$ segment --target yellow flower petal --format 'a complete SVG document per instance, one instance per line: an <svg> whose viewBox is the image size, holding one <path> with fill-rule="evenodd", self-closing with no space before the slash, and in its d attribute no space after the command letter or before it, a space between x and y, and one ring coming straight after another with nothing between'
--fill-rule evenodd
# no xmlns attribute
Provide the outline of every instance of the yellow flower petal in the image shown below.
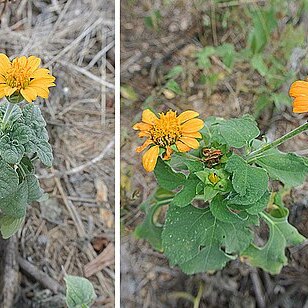
<svg viewBox="0 0 308 308"><path fill-rule="evenodd" d="M138 137L142 138L143 137L151 137L151 134L147 131L141 131L138 133Z"/></svg>
<svg viewBox="0 0 308 308"><path fill-rule="evenodd" d="M289 91L289 95L292 97L303 96L308 96L308 83L307 81L303 81L299 80L300 81L295 81L291 86Z"/></svg>
<svg viewBox="0 0 308 308"><path fill-rule="evenodd" d="M27 58L24 56L19 57L15 58L12 62L12 64L15 64L17 61L22 67L23 65L23 67L27 65Z"/></svg>
<svg viewBox="0 0 308 308"><path fill-rule="evenodd" d="M181 125L182 132L185 133L196 132L203 128L204 124L204 122L200 119L193 119L189 120Z"/></svg>
<svg viewBox="0 0 308 308"><path fill-rule="evenodd" d="M202 138L202 136L200 132L195 132L187 133L189 132L185 132L184 131L183 136L187 137L198 138Z"/></svg>
<svg viewBox="0 0 308 308"><path fill-rule="evenodd" d="M199 113L196 112L191 110L187 110L189 111L186 111L182 113L177 117L180 124L184 123L185 122L198 116L199 116Z"/></svg>
<svg viewBox="0 0 308 308"><path fill-rule="evenodd" d="M0 76L0 84L5 84L6 82L5 78L1 75Z"/></svg>
<svg viewBox="0 0 308 308"><path fill-rule="evenodd" d="M139 153L141 152L147 147L151 144L153 144L153 141L149 139L148 139L143 143L144 144L136 148L136 152Z"/></svg>
<svg viewBox="0 0 308 308"><path fill-rule="evenodd" d="M14 88L9 87L11 86L6 86L5 88L4 86L4 91L6 96L11 96L17 89L16 87Z"/></svg>
<svg viewBox="0 0 308 308"><path fill-rule="evenodd" d="M308 112L308 96L297 96L293 103L293 112L296 113L303 113Z"/></svg>
<svg viewBox="0 0 308 308"><path fill-rule="evenodd" d="M138 123L136 123L133 127L134 130L148 131L149 130L152 128L152 125L146 123L140 122Z"/></svg>
<svg viewBox="0 0 308 308"><path fill-rule="evenodd" d="M41 97L44 98L48 98L49 94L49 91L47 87L46 88L36 87L32 85L30 85L29 84L28 89L31 89L36 92L36 95Z"/></svg>
<svg viewBox="0 0 308 308"><path fill-rule="evenodd" d="M182 142L181 141L177 141L176 144L177 148L179 151L180 152L187 152L191 150L192 148L188 146Z"/></svg>
<svg viewBox="0 0 308 308"><path fill-rule="evenodd" d="M181 141L188 146L194 149L200 148L199 147L199 143L196 139L188 137L181 137L180 140Z"/></svg>
<svg viewBox="0 0 308 308"><path fill-rule="evenodd" d="M33 89L29 87L25 88L27 89L21 89L20 92L21 94L27 102L31 103L32 101L36 99L37 95L36 91Z"/></svg>
<svg viewBox="0 0 308 308"><path fill-rule="evenodd" d="M5 75L7 72L11 67L11 63L9 59L5 54L1 53L0 54L0 73L1 75Z"/></svg>
<svg viewBox="0 0 308 308"><path fill-rule="evenodd" d="M142 162L144 167L147 172L152 172L155 168L157 161L159 153L159 147L160 146L156 145L152 147L143 155L142 160Z"/></svg>
<svg viewBox="0 0 308 308"><path fill-rule="evenodd" d="M30 68L29 72L32 73L36 70L37 70L41 63L41 59L34 56L30 56L28 59L28 65L32 68Z"/></svg>
<svg viewBox="0 0 308 308"><path fill-rule="evenodd" d="M50 78L54 77L49 74L51 72L47 69L41 68L39 68L37 69L31 73L30 77L33 78Z"/></svg>
<svg viewBox="0 0 308 308"><path fill-rule="evenodd" d="M158 119L157 117L151 110L147 109L143 111L142 116L142 122L144 122L150 124L154 124L157 119Z"/></svg>

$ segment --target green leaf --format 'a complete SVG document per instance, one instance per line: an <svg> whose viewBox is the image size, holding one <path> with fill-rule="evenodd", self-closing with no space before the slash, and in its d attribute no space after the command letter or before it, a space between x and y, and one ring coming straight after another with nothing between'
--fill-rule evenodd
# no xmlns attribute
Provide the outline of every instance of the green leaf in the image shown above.
<svg viewBox="0 0 308 308"><path fill-rule="evenodd" d="M11 136L10 136L12 140L16 141L20 144L24 144L28 142L32 133L31 130L28 126L21 124L17 125L15 124L13 128L13 130Z"/></svg>
<svg viewBox="0 0 308 308"><path fill-rule="evenodd" d="M281 181L281 182L290 187L301 185L304 181L306 177L308 172L308 168L305 164L304 160L301 157L291 153L283 153L276 149L273 149L262 154L262 157L258 158L255 163L260 166L264 168L269 174L272 179Z"/></svg>
<svg viewBox="0 0 308 308"><path fill-rule="evenodd" d="M196 54L198 67L202 69L206 69L210 67L211 66L211 62L209 58L211 56L215 54L215 48L211 46L209 46L204 48Z"/></svg>
<svg viewBox="0 0 308 308"><path fill-rule="evenodd" d="M217 195L212 201L210 205L210 210L214 217L223 222L232 223L239 223L244 225L253 224L257 224L258 220L250 215L245 211L238 211L234 210L230 207L229 206L228 201L223 199L222 195Z"/></svg>
<svg viewBox="0 0 308 308"><path fill-rule="evenodd" d="M219 125L219 130L227 145L231 147L239 148L243 147L249 143L250 141L259 136L260 132L254 119L249 116L245 115L241 118L227 120L223 122Z"/></svg>
<svg viewBox="0 0 308 308"><path fill-rule="evenodd" d="M260 199L253 203L248 205L244 205L244 206L240 204L233 204L230 202L228 202L228 206L233 209L241 210L245 209L248 214L254 215L259 213L266 208L269 202L270 196L269 192L267 190L262 197Z"/></svg>
<svg viewBox="0 0 308 308"><path fill-rule="evenodd" d="M160 158L158 158L156 166L154 172L156 178L159 186L168 190L173 190L175 189L184 183L186 179L185 174L181 173L174 172L170 166Z"/></svg>
<svg viewBox="0 0 308 308"><path fill-rule="evenodd" d="M25 150L23 146L17 142L12 142L8 136L5 136L0 139L0 154L3 160L10 164L18 164L22 158L24 154Z"/></svg>
<svg viewBox="0 0 308 308"><path fill-rule="evenodd" d="M32 161L26 156L24 156L21 161L20 164L23 168L27 174L35 172L34 171L34 167Z"/></svg>
<svg viewBox="0 0 308 308"><path fill-rule="evenodd" d="M184 208L173 206L169 207L162 236L164 252L169 259L170 263L174 265L178 264L185 273L189 274L220 269L230 260L234 259L233 254L241 251L247 247L251 241L251 235L249 230L241 223L222 223L213 216L209 209L202 209L196 208L190 205Z"/></svg>
<svg viewBox="0 0 308 308"><path fill-rule="evenodd" d="M138 225L134 232L135 236L138 238L142 238L146 240L150 243L153 248L159 251L162 251L162 249L161 234L163 229L162 226L159 226L155 224L154 217L155 214L162 205L158 203L157 203L153 205L148 205L149 209L146 209L146 216L142 224Z"/></svg>
<svg viewBox="0 0 308 308"><path fill-rule="evenodd" d="M13 192L17 190L19 182L19 178L18 175L14 169L14 168L0 159L0 199L3 198L7 197L9 195Z"/></svg>
<svg viewBox="0 0 308 308"><path fill-rule="evenodd" d="M66 274L64 279L66 283L66 301L68 308L82 308L89 307L93 303L96 298L96 295L92 283L87 279L82 277L67 275Z"/></svg>
<svg viewBox="0 0 308 308"><path fill-rule="evenodd" d="M175 66L166 74L165 78L168 79L175 79L181 75L184 71L183 67L179 65L176 66Z"/></svg>
<svg viewBox="0 0 308 308"><path fill-rule="evenodd" d="M125 85L122 85L120 89L121 93L121 96L126 99L130 101L134 102L138 100L138 94L137 94L132 86L124 84Z"/></svg>
<svg viewBox="0 0 308 308"><path fill-rule="evenodd" d="M170 90L176 94L180 95L182 92L182 90L180 86L175 80L172 79L170 80L166 83L165 88L169 89Z"/></svg>
<svg viewBox="0 0 308 308"><path fill-rule="evenodd" d="M42 163L48 167L50 167L52 166L53 158L52 149L50 145L47 141L43 140L39 140L36 144L36 151L38 156Z"/></svg>
<svg viewBox="0 0 308 308"><path fill-rule="evenodd" d="M0 198L0 209L5 215L10 216L16 218L20 218L25 216L26 212L27 203L28 197L28 187L26 181L24 181L18 186L17 190L11 193L4 198Z"/></svg>
<svg viewBox="0 0 308 308"><path fill-rule="evenodd" d="M0 229L3 239L7 239L9 238L19 230L22 226L24 222L25 217L17 218L12 217L8 216L1 216L0 219Z"/></svg>
<svg viewBox="0 0 308 308"><path fill-rule="evenodd" d="M258 247L252 244L241 254L247 258L249 263L254 266L259 267L266 271L270 272L272 274L278 274L281 270L283 266L287 264L287 258L285 255L285 250L286 246L291 245L296 245L302 243L305 239L293 226L288 223L287 219L288 215L288 210L283 208L284 213L276 218L271 215L263 212L262 216L269 227L270 234L267 243L262 247ZM283 213L281 208L279 214Z"/></svg>
<svg viewBox="0 0 308 308"><path fill-rule="evenodd" d="M226 43L219 46L216 51L219 57L221 57L223 62L228 68L232 68L234 63L235 53L234 45L229 43Z"/></svg>
<svg viewBox="0 0 308 308"><path fill-rule="evenodd" d="M184 185L183 189L174 196L172 203L173 204L180 207L184 207L190 204L195 197L198 193L197 188L197 186L200 182L199 178L194 175L195 174L190 174L186 180L183 184Z"/></svg>
<svg viewBox="0 0 308 308"><path fill-rule="evenodd" d="M30 174L26 176L26 180L28 188L28 198L27 202L30 204L31 202L39 200L43 195L44 192L43 191L40 187L39 181L38 180L36 176L32 174Z"/></svg>
<svg viewBox="0 0 308 308"><path fill-rule="evenodd" d="M36 106L32 104L27 104L22 110L23 115L25 124L29 127L37 126L40 127L45 127L46 125L46 123L41 113L40 109Z"/></svg>
<svg viewBox="0 0 308 308"><path fill-rule="evenodd" d="M252 67L257 70L260 74L261 76L265 76L268 72L268 68L265 62L264 62L262 54L257 54L253 56L251 60Z"/></svg>
<svg viewBox="0 0 308 308"><path fill-rule="evenodd" d="M268 189L268 177L266 171L262 169L257 167L253 167L249 165L240 157L236 155L232 155L229 159L225 167L226 171L227 171L233 174L232 179L232 183L233 187L237 194L230 198L230 203L245 205L253 204L261 198Z"/></svg>

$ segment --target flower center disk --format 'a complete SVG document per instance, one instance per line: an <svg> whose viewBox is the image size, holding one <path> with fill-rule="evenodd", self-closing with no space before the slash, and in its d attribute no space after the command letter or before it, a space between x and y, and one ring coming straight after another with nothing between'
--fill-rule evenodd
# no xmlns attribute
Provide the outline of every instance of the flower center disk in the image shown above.
<svg viewBox="0 0 308 308"><path fill-rule="evenodd" d="M23 89L27 86L29 85L30 81L30 67L27 67L27 65L22 65L18 59L17 59L12 63L12 67L8 70L6 78L7 83L10 87L15 88L15 86L18 90Z"/></svg>
<svg viewBox="0 0 308 308"><path fill-rule="evenodd" d="M158 145L163 147L172 145L176 143L182 135L181 128L178 120L176 116L176 112L172 111L168 111L165 115L164 113L159 114L160 118L156 120L154 125L153 126L150 131L151 137L154 143Z"/></svg>

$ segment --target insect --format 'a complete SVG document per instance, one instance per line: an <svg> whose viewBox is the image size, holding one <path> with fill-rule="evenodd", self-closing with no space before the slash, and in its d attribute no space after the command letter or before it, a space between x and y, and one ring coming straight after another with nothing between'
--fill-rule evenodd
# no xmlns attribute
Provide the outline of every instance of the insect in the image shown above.
<svg viewBox="0 0 308 308"><path fill-rule="evenodd" d="M220 149L219 151L218 149L203 148L202 151L202 161L206 163L209 168L212 168L212 166L216 165L219 163L220 159L223 155L223 154Z"/></svg>

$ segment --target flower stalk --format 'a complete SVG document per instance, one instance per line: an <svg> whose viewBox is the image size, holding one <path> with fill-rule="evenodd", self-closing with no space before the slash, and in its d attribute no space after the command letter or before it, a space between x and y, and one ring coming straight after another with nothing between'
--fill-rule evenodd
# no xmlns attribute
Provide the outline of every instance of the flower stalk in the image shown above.
<svg viewBox="0 0 308 308"><path fill-rule="evenodd" d="M249 163L253 161L259 157L265 152L280 145L286 141L307 130L308 130L308 121L300 126L286 134L270 143L266 144L266 145L250 153L249 158L247 162Z"/></svg>

